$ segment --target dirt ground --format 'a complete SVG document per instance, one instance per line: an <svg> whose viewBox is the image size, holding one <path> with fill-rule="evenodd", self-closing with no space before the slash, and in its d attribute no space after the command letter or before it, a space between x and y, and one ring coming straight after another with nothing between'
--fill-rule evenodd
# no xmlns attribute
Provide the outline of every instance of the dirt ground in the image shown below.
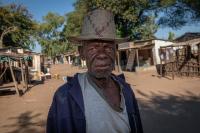
<svg viewBox="0 0 200 133"><path fill-rule="evenodd" d="M175 80L171 80L170 78L161 78L153 71L147 71L138 73L130 72L124 72L126 79L131 85L133 89L138 100L141 115L144 131L146 133L200 133L200 129L199 125L200 119L200 78L175 78ZM45 131L46 120L49 108L52 101L53 94L60 85L64 83L62 76L71 76L75 73L84 71L86 70L81 70L76 67L72 67L68 65L62 65L60 64L52 66L51 71L52 75L56 74L60 74L60 79L54 79L54 78L46 80L43 84L39 84L34 86L21 97L19 97L15 94L0 93L0 133L44 133Z"/></svg>

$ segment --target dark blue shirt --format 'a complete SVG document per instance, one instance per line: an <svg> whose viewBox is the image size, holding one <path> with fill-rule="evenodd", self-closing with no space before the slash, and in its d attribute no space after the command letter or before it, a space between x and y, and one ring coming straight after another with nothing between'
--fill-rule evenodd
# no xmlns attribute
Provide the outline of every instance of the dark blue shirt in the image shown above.
<svg viewBox="0 0 200 133"><path fill-rule="evenodd" d="M84 103L80 85L78 81L78 74L77 74L72 78L68 78L68 82L66 83L57 90L54 96L52 104L50 108L47 120L47 124L46 133L85 133L86 131L86 122L84 112ZM128 85L125 81L124 75L120 75L115 78L123 85L123 89L122 89L125 100L129 121L129 122L131 129L131 133L143 133L143 132L139 111L138 106L133 92L129 84ZM98 127L98 122L97 125Z"/></svg>

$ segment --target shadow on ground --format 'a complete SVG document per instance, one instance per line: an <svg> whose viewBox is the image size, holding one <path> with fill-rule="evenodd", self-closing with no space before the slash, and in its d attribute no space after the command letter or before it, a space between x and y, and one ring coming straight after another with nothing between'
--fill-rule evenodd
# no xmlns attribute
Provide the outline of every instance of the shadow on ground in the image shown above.
<svg viewBox="0 0 200 133"><path fill-rule="evenodd" d="M13 86L0 86L0 96L14 95L17 94L15 88L15 86L11 85ZM19 88L19 92L20 96L22 96L29 92L30 90L31 92L31 89L38 85L40 85L44 83L43 81L31 81L33 82L29 83L29 86L27 90L23 90L25 89L21 86L17 88Z"/></svg>
<svg viewBox="0 0 200 133"><path fill-rule="evenodd" d="M0 90L0 96L2 96L15 95L16 93L16 91L9 89L7 90L2 90L4 91Z"/></svg>
<svg viewBox="0 0 200 133"><path fill-rule="evenodd" d="M32 81L29 85L28 89L24 91L22 95L25 95L27 93L33 88L38 85L44 84L44 81Z"/></svg>
<svg viewBox="0 0 200 133"><path fill-rule="evenodd" d="M44 133L45 123L45 122L38 119L41 115L40 113L34 114L32 112L29 111L22 113L18 116L16 117L11 117L7 119L10 121L12 121L10 122L14 124L9 124L1 126L6 130L7 129L8 129L6 133Z"/></svg>
<svg viewBox="0 0 200 133"><path fill-rule="evenodd" d="M149 100L146 100L138 99L143 126L144 130L145 133L200 133L200 128L199 124L200 120L200 96L189 91L185 92L183 96L183 94L175 95L168 94L164 92L154 93L153 92L149 93L148 94L141 91L137 91L138 94L148 99Z"/></svg>

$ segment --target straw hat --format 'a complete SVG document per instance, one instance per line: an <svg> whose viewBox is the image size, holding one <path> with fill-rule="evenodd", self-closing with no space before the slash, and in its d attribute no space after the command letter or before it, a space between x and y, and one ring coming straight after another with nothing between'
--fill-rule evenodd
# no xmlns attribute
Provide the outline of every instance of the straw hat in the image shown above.
<svg viewBox="0 0 200 133"><path fill-rule="evenodd" d="M84 18L82 29L80 36L76 37L74 36L68 37L69 41L73 42L74 43L79 43L79 45L82 41L97 40L113 41L117 43L124 42L128 39L121 38L117 38L116 35L116 31L113 14L109 11L102 9L95 9L87 14Z"/></svg>

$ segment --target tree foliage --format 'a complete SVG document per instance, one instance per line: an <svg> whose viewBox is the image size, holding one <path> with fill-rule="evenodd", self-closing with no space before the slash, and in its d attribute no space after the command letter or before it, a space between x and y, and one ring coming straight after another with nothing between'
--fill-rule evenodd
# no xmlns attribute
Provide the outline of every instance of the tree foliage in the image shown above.
<svg viewBox="0 0 200 133"><path fill-rule="evenodd" d="M0 41L1 45L0 47L6 46L21 47L26 48L30 48L30 46L34 46L34 41L33 39L35 34L36 28L37 27L35 22L32 19L32 17L27 8L21 5L11 4L9 5L0 7L0 34L1 38Z"/></svg>
<svg viewBox="0 0 200 133"><path fill-rule="evenodd" d="M42 52L47 55L51 57L55 57L57 55L65 53L66 51L70 49L70 46L68 42L64 39L63 38L61 34L62 28L64 24L65 20L65 18L56 13L49 12L46 16L43 17L43 24L42 22L39 26L39 36L38 40L42 47Z"/></svg>
<svg viewBox="0 0 200 133"><path fill-rule="evenodd" d="M173 32L169 32L168 35L168 39L169 41L173 41L175 38L175 34Z"/></svg>
<svg viewBox="0 0 200 133"><path fill-rule="evenodd" d="M200 0L109 0L111 1L105 0L77 0L74 5L76 10L72 12L67 15L67 23L64 28L63 34L66 36L76 35L80 34L81 25L82 23L83 17L87 12L96 8L101 8L105 9L110 10L115 14L115 19L117 30L117 35L120 37L124 37L128 36L132 39L148 39L153 38L155 33L159 27L163 27L180 28L185 25L189 23L193 23L200 20Z"/></svg>
<svg viewBox="0 0 200 133"><path fill-rule="evenodd" d="M153 14L151 14L151 10L153 9L153 5L146 0L120 0L122 1L116 0L109 1L105 0L79 0L74 4L75 8L75 11L71 12L72 13L67 14L67 23L65 26L64 31L66 35L76 35L80 34L81 25L82 23L83 17L85 13L96 8L101 8L106 9L112 11L115 15L115 19L117 31L117 35L120 37L126 37L128 36L133 39L147 39L152 38L157 29L157 25L153 22L155 18Z"/></svg>
<svg viewBox="0 0 200 133"><path fill-rule="evenodd" d="M87 8L85 3L81 1L78 3L73 5L75 6L75 10L67 14L66 15L66 25L65 23L64 28L62 34L63 38L65 38L69 36L78 36L80 34L82 25L83 18L85 14L86 14L88 9Z"/></svg>
<svg viewBox="0 0 200 133"><path fill-rule="evenodd" d="M159 25L167 27L171 27L175 29L180 28L185 25L188 24L196 22L199 22L200 18L200 1L198 0L154 0L155 5L157 5L156 12L158 13L162 13L161 17L159 18L158 23Z"/></svg>

